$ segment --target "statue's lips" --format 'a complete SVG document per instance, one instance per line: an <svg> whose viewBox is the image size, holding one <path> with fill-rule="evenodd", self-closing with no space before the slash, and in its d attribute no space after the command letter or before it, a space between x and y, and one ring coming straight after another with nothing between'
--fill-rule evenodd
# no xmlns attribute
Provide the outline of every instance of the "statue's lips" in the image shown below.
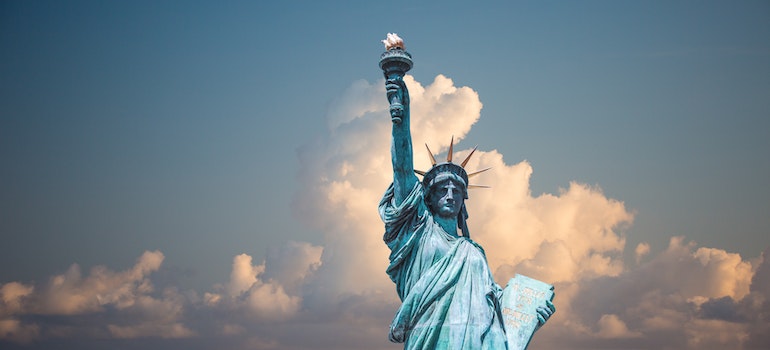
<svg viewBox="0 0 770 350"><path fill-rule="evenodd" d="M446 203L442 205L441 205L440 209L442 210L440 211L450 212L450 213L454 211L456 207L457 206L453 203Z"/></svg>

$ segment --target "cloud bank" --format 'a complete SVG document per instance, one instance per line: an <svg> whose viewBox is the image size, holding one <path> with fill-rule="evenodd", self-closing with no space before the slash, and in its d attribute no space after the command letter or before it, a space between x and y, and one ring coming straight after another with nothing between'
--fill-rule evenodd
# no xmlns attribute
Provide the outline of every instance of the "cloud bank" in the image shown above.
<svg viewBox="0 0 770 350"><path fill-rule="evenodd" d="M382 240L383 226L375 208L390 179L390 123L382 80L372 83L362 80L355 82L328 108L327 129L299 150L299 185L293 206L296 216L323 234L322 246L296 241L272 248L265 260L257 263L247 253L234 256L231 273L208 291L179 291L174 285L156 289L151 275L160 269L164 259L162 252L145 252L134 266L119 272L96 266L84 277L77 264L39 286L13 281L0 285L0 344L42 346L51 340L92 339L142 340L142 346L201 348L286 349L397 349L401 346L387 342L387 328L399 303L394 286L384 273L389 253ZM555 284L557 313L534 338L531 348L716 348L760 348L770 343L770 268L767 253L751 260L717 248L701 247L683 237L672 237L667 250L653 253L645 242L627 250L624 230L632 224L634 216L622 201L606 197L598 187L573 182L556 194L532 195L529 183L534 169L527 161L508 163L498 151L481 146L467 166L471 169L493 168L473 180L493 189L472 191L468 202L471 236L484 246L497 281L503 285L517 272ZM478 94L468 87L456 87L450 78L440 75L426 86L406 76L412 100L412 121L416 168L427 169L430 165L423 143L427 143L434 152L446 152L451 136L462 141L479 118L482 107ZM637 262L632 267L624 264L625 255ZM459 159L470 150L456 150Z"/></svg>

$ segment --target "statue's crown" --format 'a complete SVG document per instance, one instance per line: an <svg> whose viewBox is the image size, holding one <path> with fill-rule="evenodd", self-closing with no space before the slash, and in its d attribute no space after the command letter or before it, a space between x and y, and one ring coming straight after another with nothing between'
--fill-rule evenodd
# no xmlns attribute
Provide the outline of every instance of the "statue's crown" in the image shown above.
<svg viewBox="0 0 770 350"><path fill-rule="evenodd" d="M437 182L443 181L447 178L459 179L464 189L468 187L468 175L464 168L457 164L450 162L445 162L434 165L428 172L425 173L422 181L425 188L430 188Z"/></svg>
<svg viewBox="0 0 770 350"><path fill-rule="evenodd" d="M477 185L472 185L468 183L469 178L490 169L488 168L468 174L464 168L467 163L478 147L474 147L462 163L458 164L452 162L453 152L453 136L452 138L447 156L446 162L437 163L433 154L427 144L426 145L432 164L431 169L427 172L415 170L415 173L423 176L422 182L425 189L430 189L437 181L441 181L446 178L455 177L462 180L462 184L465 189L478 188L485 188L489 186Z"/></svg>

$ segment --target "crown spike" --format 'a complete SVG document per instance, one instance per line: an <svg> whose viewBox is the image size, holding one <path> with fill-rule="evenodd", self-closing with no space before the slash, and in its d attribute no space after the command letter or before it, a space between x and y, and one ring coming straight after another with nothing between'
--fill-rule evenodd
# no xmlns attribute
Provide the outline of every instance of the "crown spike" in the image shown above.
<svg viewBox="0 0 770 350"><path fill-rule="evenodd" d="M425 145L428 152L432 165L433 166L435 166L437 163L433 154L429 147L428 146L426 142Z"/></svg>
<svg viewBox="0 0 770 350"><path fill-rule="evenodd" d="M450 143L450 145L447 156L447 162L452 162L453 152L453 134Z"/></svg>
<svg viewBox="0 0 770 350"><path fill-rule="evenodd" d="M467 187L467 189L485 188L492 188L489 186L483 185L479 185L469 184Z"/></svg>
<svg viewBox="0 0 770 350"><path fill-rule="evenodd" d="M493 167L490 167L468 174L468 178L470 178L483 172L490 170Z"/></svg>
<svg viewBox="0 0 770 350"><path fill-rule="evenodd" d="M476 150L478 146L477 144L461 164L462 165L460 166L464 168L467 163Z"/></svg>

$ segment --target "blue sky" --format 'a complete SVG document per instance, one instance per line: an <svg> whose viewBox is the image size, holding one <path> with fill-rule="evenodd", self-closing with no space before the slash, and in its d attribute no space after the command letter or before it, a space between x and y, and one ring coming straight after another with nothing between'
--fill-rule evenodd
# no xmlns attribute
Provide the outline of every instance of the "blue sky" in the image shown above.
<svg viewBox="0 0 770 350"><path fill-rule="evenodd" d="M348 97L378 88L381 76L377 63L386 32L401 34L415 60L413 80L428 87L438 74L476 92L483 106L477 119L464 120L470 131L446 130L445 136L462 135L458 149L496 150L511 167L526 161L533 171L525 185L533 199L551 195L565 199L574 181L601 196L621 203L633 218L618 219L609 227L624 243L614 253L629 274L642 254L654 260L672 251L672 236L742 258L754 276L770 243L770 158L770 5L766 2L668 1L505 2L474 4L467 2L81 2L36 1L0 3L0 203L0 284L16 281L41 291L52 276L62 274L75 262L86 272L99 264L115 272L130 269L145 251L161 251L165 259L152 275L153 282L202 295L232 277L234 257L246 252L256 264L277 255L290 240L330 252L337 242L329 227L311 214L318 195L304 171L322 169L301 160L320 144L328 146L345 131L329 126ZM46 315L46 311L6 311L7 315ZM40 342L51 338L41 320ZM359 204L376 213L376 201ZM650 253L635 254L641 242ZM593 340L602 339L601 322ZM744 295L728 294L738 303Z"/></svg>

